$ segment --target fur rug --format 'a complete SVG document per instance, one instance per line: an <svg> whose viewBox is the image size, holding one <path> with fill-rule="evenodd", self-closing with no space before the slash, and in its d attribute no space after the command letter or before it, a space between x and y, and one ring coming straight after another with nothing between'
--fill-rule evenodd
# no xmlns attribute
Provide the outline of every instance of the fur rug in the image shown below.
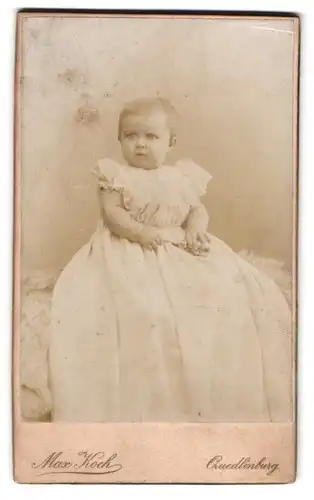
<svg viewBox="0 0 314 500"><path fill-rule="evenodd" d="M39 273L24 277L22 285L21 337L21 410L23 419L29 421L49 421L52 404L49 389L47 364L48 338L52 292L57 276L47 273ZM284 267L283 263L273 259L260 257L252 252L245 250L238 253L244 259L272 278L281 289L291 308L292 276Z"/></svg>

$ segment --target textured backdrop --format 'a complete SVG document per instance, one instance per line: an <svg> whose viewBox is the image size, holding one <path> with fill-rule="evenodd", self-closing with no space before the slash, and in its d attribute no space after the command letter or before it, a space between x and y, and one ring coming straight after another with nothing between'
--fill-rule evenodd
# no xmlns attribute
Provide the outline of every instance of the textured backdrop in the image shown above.
<svg viewBox="0 0 314 500"><path fill-rule="evenodd" d="M293 41L290 22L272 22L227 20L219 21L192 20L39 18L23 20L22 127L22 180L23 266L25 273L41 270L58 271L88 238L95 226L98 215L94 181L90 172L98 158L105 156L121 159L116 133L117 114L124 101L146 95L162 95L171 99L182 117L177 144L171 155L171 161L188 156L209 170L213 177L205 202L211 217L210 230L238 251L243 248L284 261L289 268L291 264L292 211L292 53Z"/></svg>

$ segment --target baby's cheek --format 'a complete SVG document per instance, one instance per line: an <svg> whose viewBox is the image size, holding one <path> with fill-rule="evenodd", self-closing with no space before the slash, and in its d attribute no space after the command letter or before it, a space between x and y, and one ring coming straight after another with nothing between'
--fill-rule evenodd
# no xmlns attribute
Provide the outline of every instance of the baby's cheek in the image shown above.
<svg viewBox="0 0 314 500"><path fill-rule="evenodd" d="M134 151L134 148L132 148L132 145L126 145L125 149L124 150L125 154L128 156L132 155Z"/></svg>
<svg viewBox="0 0 314 500"><path fill-rule="evenodd" d="M152 148L151 151L152 155L156 158L161 158L163 155L164 157L162 148L156 147L154 148Z"/></svg>

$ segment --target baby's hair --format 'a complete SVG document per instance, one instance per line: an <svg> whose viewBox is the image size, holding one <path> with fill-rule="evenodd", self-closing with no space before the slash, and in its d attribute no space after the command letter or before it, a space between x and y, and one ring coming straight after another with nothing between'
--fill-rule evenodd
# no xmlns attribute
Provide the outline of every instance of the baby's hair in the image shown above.
<svg viewBox="0 0 314 500"><path fill-rule="evenodd" d="M175 139L176 133L176 128L179 115L168 99L160 97L154 97L150 98L140 98L129 102L125 104L120 114L118 124L118 138L120 141L123 121L127 116L132 115L136 115L147 114L151 113L155 111L161 111L165 114L170 131L170 138L171 140Z"/></svg>

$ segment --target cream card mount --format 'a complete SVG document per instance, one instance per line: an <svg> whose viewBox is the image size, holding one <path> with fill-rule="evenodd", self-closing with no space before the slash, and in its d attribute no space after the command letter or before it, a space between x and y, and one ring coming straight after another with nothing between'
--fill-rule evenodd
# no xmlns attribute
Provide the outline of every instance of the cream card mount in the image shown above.
<svg viewBox="0 0 314 500"><path fill-rule="evenodd" d="M14 384L14 478L19 483L289 483L296 479L296 396L298 101L300 18L294 13L246 13L122 11L24 11L17 13L15 101Z"/></svg>

